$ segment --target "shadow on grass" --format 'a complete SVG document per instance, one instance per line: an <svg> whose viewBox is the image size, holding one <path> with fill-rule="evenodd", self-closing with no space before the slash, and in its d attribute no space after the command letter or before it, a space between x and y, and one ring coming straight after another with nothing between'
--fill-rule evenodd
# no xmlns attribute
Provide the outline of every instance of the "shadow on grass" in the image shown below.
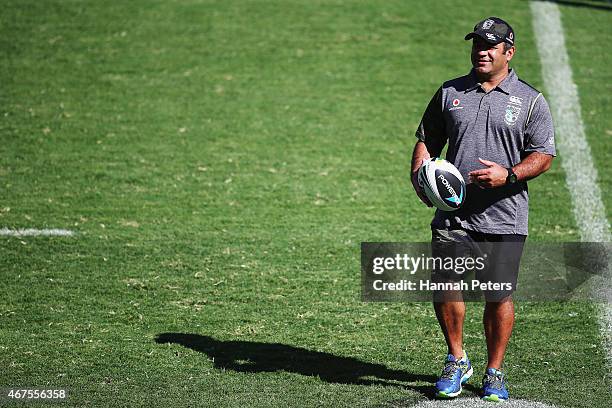
<svg viewBox="0 0 612 408"><path fill-rule="evenodd" d="M170 343L178 344L207 355L212 361L215 368L250 373L284 371L317 377L326 382L333 383L363 385L388 385L399 386L419 393L429 399L435 398L433 383L438 379L434 376L390 369L384 365L365 362L354 358L337 356L329 353L315 351L283 344L241 341L220 341L208 336L182 333L161 333L154 340L160 344ZM463 387L475 393L479 390L469 384ZM430 383L426 385L405 384L423 382Z"/></svg>

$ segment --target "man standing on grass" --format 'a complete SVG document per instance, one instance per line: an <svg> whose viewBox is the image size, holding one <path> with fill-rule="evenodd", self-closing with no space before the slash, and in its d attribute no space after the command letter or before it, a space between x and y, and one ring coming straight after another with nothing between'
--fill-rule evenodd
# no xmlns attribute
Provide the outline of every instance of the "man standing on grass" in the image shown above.
<svg viewBox="0 0 612 408"><path fill-rule="evenodd" d="M488 359L483 381L482 398L492 401L508 400L502 363L514 322L514 308L511 294L516 287L520 258L528 230L528 204L527 181L548 170L555 155L554 132L550 111L542 94L520 79L508 65L515 53L515 39L512 27L500 18L490 17L478 23L464 40L472 40L471 60L473 68L469 74L444 83L431 99L416 133L418 140L414 148L412 162L412 183L419 198L427 205L432 206L418 184L417 173L424 160L440 155L444 146L448 144L446 159L455 165L468 183L465 204L456 212L437 211L431 224L433 256L444 256L442 249L451 244L486 252L489 258L486 276L488 281L512 283L512 290L484 292L486 302L483 317ZM457 298L434 297L434 308L448 347L448 352L442 374L435 386L439 397L450 398L457 396L474 370L463 348L463 325L465 314L465 305L460 291ZM455 272L434 271L434 277L444 280L461 279ZM457 257L457 247L452 250Z"/></svg>

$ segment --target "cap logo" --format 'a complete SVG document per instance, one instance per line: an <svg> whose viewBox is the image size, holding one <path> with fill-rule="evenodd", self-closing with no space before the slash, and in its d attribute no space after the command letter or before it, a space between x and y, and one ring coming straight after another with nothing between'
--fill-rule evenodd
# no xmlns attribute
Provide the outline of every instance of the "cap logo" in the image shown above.
<svg viewBox="0 0 612 408"><path fill-rule="evenodd" d="M487 19L489 20L485 20L482 24L482 29L487 30L491 28L493 26L494 22L493 20Z"/></svg>
<svg viewBox="0 0 612 408"><path fill-rule="evenodd" d="M513 32L510 32L509 35L510 40L513 40Z"/></svg>
<svg viewBox="0 0 612 408"><path fill-rule="evenodd" d="M459 105L460 104L460 100L458 99L454 99L452 103L455 107Z"/></svg>
<svg viewBox="0 0 612 408"><path fill-rule="evenodd" d="M486 35L489 40L496 41L497 39L495 35L491 33L486 33Z"/></svg>

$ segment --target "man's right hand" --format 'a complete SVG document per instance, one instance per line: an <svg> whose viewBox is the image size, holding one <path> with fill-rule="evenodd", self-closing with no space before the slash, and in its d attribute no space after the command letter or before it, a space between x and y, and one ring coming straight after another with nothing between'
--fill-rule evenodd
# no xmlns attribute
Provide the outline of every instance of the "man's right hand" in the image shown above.
<svg viewBox="0 0 612 408"><path fill-rule="evenodd" d="M419 198L423 203L429 207L433 207L432 203L430 201L419 184L418 181L418 170L414 172L412 172L411 180L416 193Z"/></svg>
<svg viewBox="0 0 612 408"><path fill-rule="evenodd" d="M422 141L416 143L413 151L411 167L411 178L412 184L417 195L422 202L429 207L433 207L432 203L429 200L421 187L418 183L418 172L423 163L427 160L430 159L430 155L425 145Z"/></svg>

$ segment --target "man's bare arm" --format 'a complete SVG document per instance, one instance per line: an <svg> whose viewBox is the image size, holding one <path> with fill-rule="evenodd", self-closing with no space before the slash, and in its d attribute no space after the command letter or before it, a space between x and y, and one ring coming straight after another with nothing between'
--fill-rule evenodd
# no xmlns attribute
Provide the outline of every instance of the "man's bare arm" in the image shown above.
<svg viewBox="0 0 612 408"><path fill-rule="evenodd" d="M513 170L519 181L526 181L532 179L549 170L552 164L553 158L551 155L537 152L533 152L525 157L520 163L513 167Z"/></svg>
<svg viewBox="0 0 612 408"><path fill-rule="evenodd" d="M469 173L469 181L477 185L482 188L490 188L499 187L505 185L508 172L505 168L494 162L482 159L479 159L482 164L486 166L486 168L473 171ZM548 170L551 167L553 156L547 154L536 152L532 152L519 163L512 168L519 181L526 181L534 178Z"/></svg>

